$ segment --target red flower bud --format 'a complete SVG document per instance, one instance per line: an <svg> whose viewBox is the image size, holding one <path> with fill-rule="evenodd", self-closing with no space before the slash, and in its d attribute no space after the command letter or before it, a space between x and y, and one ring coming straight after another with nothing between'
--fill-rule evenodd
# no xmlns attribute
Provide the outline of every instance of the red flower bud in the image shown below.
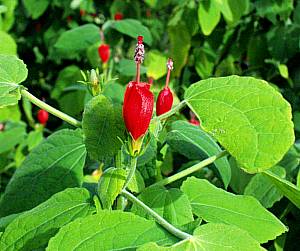
<svg viewBox="0 0 300 251"><path fill-rule="evenodd" d="M166 80L166 84L163 90L160 91L157 101L156 106L156 112L157 116L161 115L171 110L173 103L173 95L169 87L168 86L170 75L171 70L173 70L173 61L170 59L168 59L167 65L168 71Z"/></svg>
<svg viewBox="0 0 300 251"><path fill-rule="evenodd" d="M200 122L195 118L191 118L189 121L189 123L194 125L199 126L200 124Z"/></svg>
<svg viewBox="0 0 300 251"><path fill-rule="evenodd" d="M146 133L150 123L153 111L154 101L154 97L150 89L150 84L141 82L139 84L135 81L131 81L127 86L125 93L124 99L123 110L123 116L126 127L129 132L134 140L136 141Z"/></svg>
<svg viewBox="0 0 300 251"><path fill-rule="evenodd" d="M158 116L167 112L170 110L171 110L173 102L173 95L169 87L165 87L164 89L160 91L157 101L156 106L156 112L157 116Z"/></svg>
<svg viewBox="0 0 300 251"><path fill-rule="evenodd" d="M45 124L47 123L49 116L48 112L44 110L40 109L37 114L37 118L40 124L46 125Z"/></svg>
<svg viewBox="0 0 300 251"><path fill-rule="evenodd" d="M114 20L122 20L123 18L123 14L119 12L117 12L114 16Z"/></svg>
<svg viewBox="0 0 300 251"><path fill-rule="evenodd" d="M86 13L86 11L82 9L80 9L80 16L84 16Z"/></svg>
<svg viewBox="0 0 300 251"><path fill-rule="evenodd" d="M103 63L105 63L109 60L110 54L110 46L106 44L101 44L98 48L98 52L99 56L101 59Z"/></svg>

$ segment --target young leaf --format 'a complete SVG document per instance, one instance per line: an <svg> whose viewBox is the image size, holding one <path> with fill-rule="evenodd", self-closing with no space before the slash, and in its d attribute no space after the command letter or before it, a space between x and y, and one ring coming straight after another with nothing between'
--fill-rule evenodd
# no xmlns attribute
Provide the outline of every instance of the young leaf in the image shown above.
<svg viewBox="0 0 300 251"><path fill-rule="evenodd" d="M250 181L246 187L244 193L245 195L249 195L255 197L265 208L269 208L272 207L274 203L280 200L283 196L282 192L266 177L265 177L263 173L259 173L254 176ZM278 166L274 166L270 171L273 173L277 174L280 178L284 178L286 174L285 169L282 167Z"/></svg>
<svg viewBox="0 0 300 251"><path fill-rule="evenodd" d="M288 150L294 141L294 137L293 124L291 120L291 108L288 102L283 99L282 95L264 81L249 77L230 76L203 80L190 86L185 93L185 98L188 105L197 115L201 122L203 129L211 133L220 143L245 169L248 173L254 173L263 171L275 165L284 155Z"/></svg>
<svg viewBox="0 0 300 251"><path fill-rule="evenodd" d="M60 228L79 217L84 217L91 214L94 210L91 205L89 192L83 188L70 188L56 194L49 199L38 206L30 210L25 212L12 221L5 230L0 241L0 250L34 250L40 248L45 247L51 237L55 235Z"/></svg>
<svg viewBox="0 0 300 251"><path fill-rule="evenodd" d="M300 188L295 185L292 183L269 171L265 171L264 173L263 171L263 175L269 179L283 194L286 197L295 205L299 208L300 208Z"/></svg>
<svg viewBox="0 0 300 251"><path fill-rule="evenodd" d="M188 195L190 201L193 209L193 213L202 218L207 222L224 223L236 226L247 231L255 239L261 243L264 243L275 238L286 231L287 229L277 218L263 207L257 200L250 196L239 195L235 195L218 188L211 184L206 180L201 180L193 177L187 179L182 185L181 190Z"/></svg>
<svg viewBox="0 0 300 251"><path fill-rule="evenodd" d="M137 197L142 201L163 217L172 224L179 226L186 224L193 221L193 217L192 210L190 203L186 195L182 193L178 188L174 188L167 190L166 188L158 186L153 186L155 187L150 187L145 190ZM135 204L134 204L131 210L134 213L143 217L151 218L144 209Z"/></svg>
<svg viewBox="0 0 300 251"><path fill-rule="evenodd" d="M167 69L166 65L167 59L163 54L158 51L154 50L147 52L147 56L145 60L145 64L147 67L147 75L148 77L152 77L155 81L156 80L162 77L167 73Z"/></svg>
<svg viewBox="0 0 300 251"><path fill-rule="evenodd" d="M103 210L94 215L79 219L61 228L57 235L50 240L46 251L63 251L84 250L95 251L99 250L103 251L114 250L133 250L145 243L150 242L166 243L170 244L174 241L170 234L165 231L154 222L127 212Z"/></svg>
<svg viewBox="0 0 300 251"><path fill-rule="evenodd" d="M135 170L135 173L128 185L128 190L135 193L139 193L145 188L145 184L143 178L141 174L138 170Z"/></svg>
<svg viewBox="0 0 300 251"><path fill-rule="evenodd" d="M167 135L166 141L171 147L174 151L178 152L183 155L190 159L195 160L200 160L217 154L222 151L218 145L209 135L199 128L184 121L174 121L171 126L171 131ZM215 171L219 174L224 184L226 189L230 181L231 175L231 170L227 158L227 157L216 160L214 163L215 167Z"/></svg>
<svg viewBox="0 0 300 251"><path fill-rule="evenodd" d="M212 32L219 22L221 17L221 13L219 9L217 7L215 3L215 1L202 1L199 3L198 14L199 24L204 35L209 36Z"/></svg>
<svg viewBox="0 0 300 251"><path fill-rule="evenodd" d="M114 156L121 147L121 143L118 137L123 138L125 129L124 128L124 124L121 113L121 109L117 106L113 106L111 102L103 95L100 95L93 98L86 106L83 116L82 126L85 137L85 143L88 153L92 159L102 161L110 157Z"/></svg>
<svg viewBox="0 0 300 251"><path fill-rule="evenodd" d="M27 77L28 71L23 61L19 59L15 56L9 55L0 55L0 107L17 104L18 100L21 98L20 89L18 84L24 81Z"/></svg>
<svg viewBox="0 0 300 251"><path fill-rule="evenodd" d="M125 169L119 168L115 168L111 167L104 172L99 181L98 194L100 198L102 205L104 209L110 209L114 201L119 194L121 192L125 182L127 173Z"/></svg>
<svg viewBox="0 0 300 251"><path fill-rule="evenodd" d="M175 244L173 246L167 247L158 246L157 244L153 243L148 243L137 249L139 251L184 251L186 250L191 251L234 251L238 250L247 251L261 251L266 249L260 247L259 243L254 239L245 231L235 226L217 223L209 223L198 227L194 232L193 237L182 241Z"/></svg>
<svg viewBox="0 0 300 251"><path fill-rule="evenodd" d="M46 200L54 194L66 188L80 186L83 179L83 169L85 161L86 153L85 147L83 143L81 132L80 130L72 130L64 129L53 134L41 143L38 147L34 148L22 164L16 171L6 188L5 192L1 198L0 203L0 217L15 213L21 212L32 208Z"/></svg>

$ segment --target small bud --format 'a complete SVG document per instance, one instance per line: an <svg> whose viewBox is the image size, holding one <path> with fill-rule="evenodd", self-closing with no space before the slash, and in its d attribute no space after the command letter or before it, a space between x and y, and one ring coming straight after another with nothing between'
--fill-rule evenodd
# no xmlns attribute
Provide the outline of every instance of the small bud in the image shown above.
<svg viewBox="0 0 300 251"><path fill-rule="evenodd" d="M101 59L103 63L107 63L109 59L110 55L110 46L106 44L101 44L98 48L98 52L99 56Z"/></svg>
<svg viewBox="0 0 300 251"><path fill-rule="evenodd" d="M171 70L173 70L173 61L170 59L168 59L167 64L168 71L167 75L166 82L164 89L160 91L157 101L156 106L156 112L157 116L161 115L171 110L173 103L173 95L169 87L168 86L170 75Z"/></svg>
<svg viewBox="0 0 300 251"><path fill-rule="evenodd" d="M37 114L37 118L39 122L39 123L45 126L48 120L49 116L48 112L42 109L40 109Z"/></svg>
<svg viewBox="0 0 300 251"><path fill-rule="evenodd" d="M123 18L123 14L119 12L117 12L114 16L114 20L119 21L117 20L122 20Z"/></svg>
<svg viewBox="0 0 300 251"><path fill-rule="evenodd" d="M99 95L101 91L100 90L99 77L97 73L94 69L92 69L89 76L90 85L92 92L93 96Z"/></svg>

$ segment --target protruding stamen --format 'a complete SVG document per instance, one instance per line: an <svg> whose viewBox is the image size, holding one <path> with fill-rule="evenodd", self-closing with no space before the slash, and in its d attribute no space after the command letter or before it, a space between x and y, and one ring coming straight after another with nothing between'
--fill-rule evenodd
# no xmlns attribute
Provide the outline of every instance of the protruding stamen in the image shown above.
<svg viewBox="0 0 300 251"><path fill-rule="evenodd" d="M173 66L173 62L171 58L169 58L167 62L167 66L168 70L167 74L165 87L168 87L170 77L170 73L173 69L174 68Z"/></svg>
<svg viewBox="0 0 300 251"><path fill-rule="evenodd" d="M136 63L143 63L144 59L144 54L145 54L143 42L143 38L142 36L138 36L138 40L135 51L134 59Z"/></svg>

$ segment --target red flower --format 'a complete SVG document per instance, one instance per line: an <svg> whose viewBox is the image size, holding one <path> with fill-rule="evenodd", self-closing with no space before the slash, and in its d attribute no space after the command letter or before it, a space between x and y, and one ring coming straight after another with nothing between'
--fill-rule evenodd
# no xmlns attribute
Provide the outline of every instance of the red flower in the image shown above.
<svg viewBox="0 0 300 251"><path fill-rule="evenodd" d="M131 81L127 86L125 93L124 99L123 110L123 116L126 127L128 131L136 142L140 137L144 136L147 131L152 117L154 102L154 96L150 90L150 84L141 82L137 83L136 81Z"/></svg>
<svg viewBox="0 0 300 251"><path fill-rule="evenodd" d="M173 95L169 87L168 86L170 75L171 70L173 70L173 61L170 59L168 59L167 65L168 71L167 75L166 82L164 89L160 91L157 101L156 106L156 112L157 116L158 116L167 112L170 110L171 110L173 103Z"/></svg>
<svg viewBox="0 0 300 251"><path fill-rule="evenodd" d="M80 15L81 17L85 15L86 13L86 11L82 9L80 9Z"/></svg>
<svg viewBox="0 0 300 251"><path fill-rule="evenodd" d="M110 54L110 46L106 44L101 44L98 48L98 52L99 56L101 59L103 63L105 63L109 60Z"/></svg>
<svg viewBox="0 0 300 251"><path fill-rule="evenodd" d="M132 81L128 83L125 93L124 97L123 112L123 117L126 127L132 138L131 145L131 153L139 152L143 141L143 137L146 133L149 127L150 122L152 117L154 102L154 96L150 89L150 84L142 82L140 82L140 65L144 59L144 52L143 37L138 35L138 40L135 51L134 59L136 63L137 69L136 77L136 81Z"/></svg>
<svg viewBox="0 0 300 251"><path fill-rule="evenodd" d="M40 109L37 114L37 118L40 124L46 125L46 124L48 120L49 116L48 112L42 109Z"/></svg>
<svg viewBox="0 0 300 251"><path fill-rule="evenodd" d="M123 14L119 12L117 12L114 16L114 20L122 20L123 18Z"/></svg>

